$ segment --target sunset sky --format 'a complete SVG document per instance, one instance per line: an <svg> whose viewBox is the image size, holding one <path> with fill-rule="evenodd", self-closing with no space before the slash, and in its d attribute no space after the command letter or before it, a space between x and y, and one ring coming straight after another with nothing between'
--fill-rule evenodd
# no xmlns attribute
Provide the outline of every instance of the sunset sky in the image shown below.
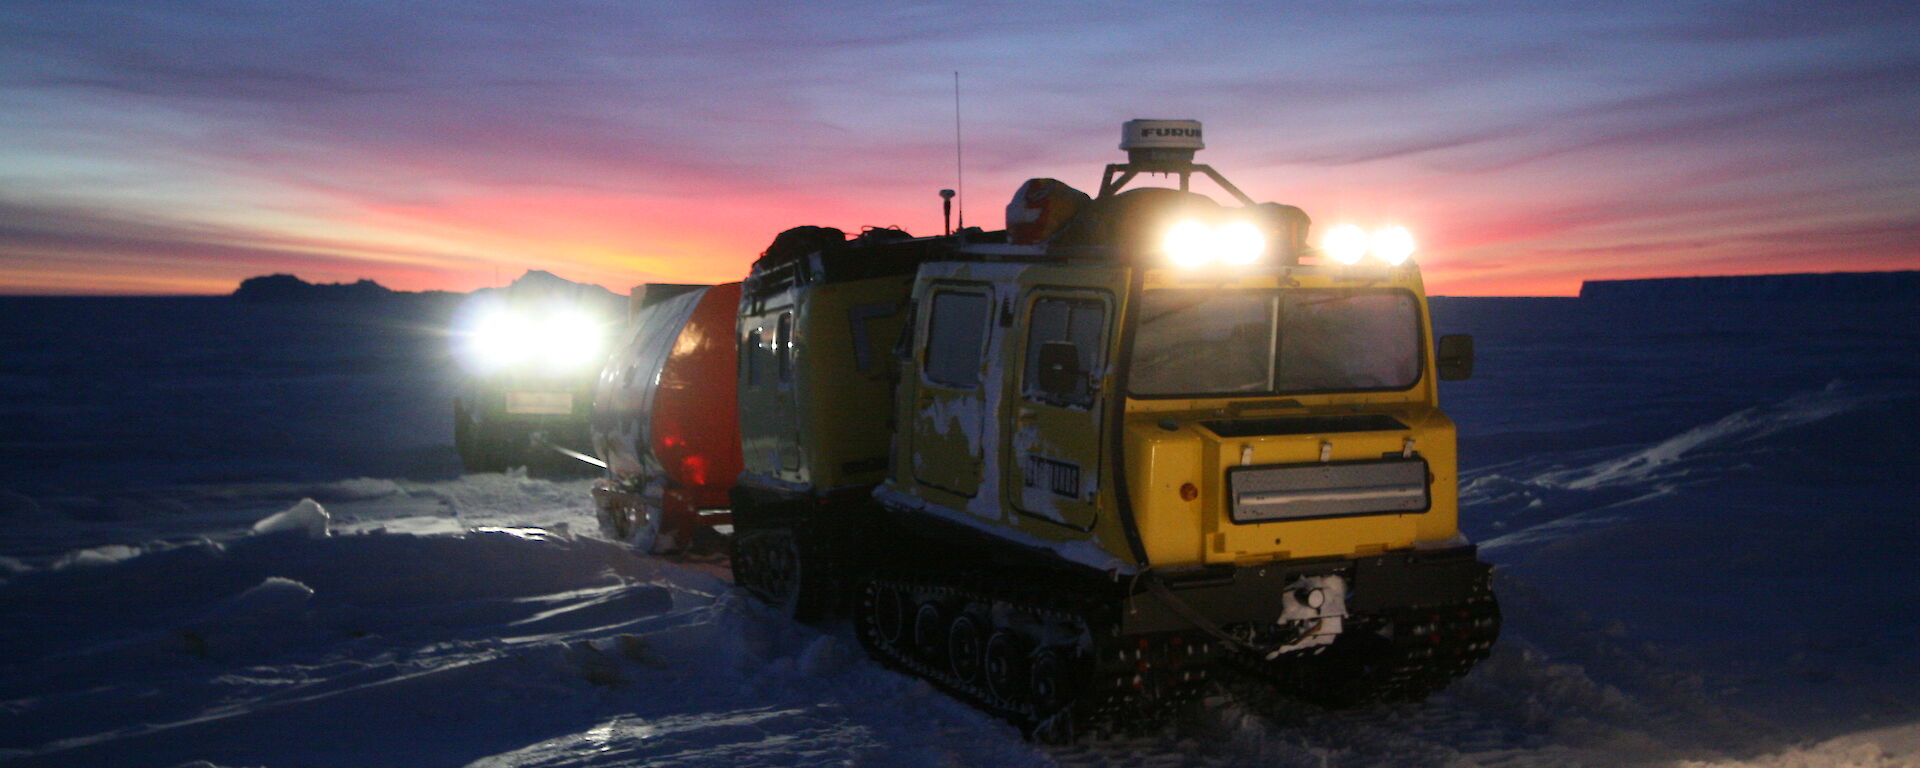
<svg viewBox="0 0 1920 768"><path fill-rule="evenodd" d="M1415 231L1430 292L1457 295L1572 295L1582 279L1920 268L1920 3L1684 2L1642 0L1584 5L1531 2L984 3L386 2L263 3L10 1L0 4L0 294L226 293L247 276L286 271L316 283L371 278L396 289L474 290L537 268L622 291L637 283L735 280L778 231L801 224L901 226L919 235L940 231L939 188L955 186L953 72L961 73L967 223L999 229L1009 195L1027 177L1054 177L1093 190L1129 117L1196 118L1206 123L1208 161L1255 198L1303 206L1317 225L1402 223Z"/></svg>

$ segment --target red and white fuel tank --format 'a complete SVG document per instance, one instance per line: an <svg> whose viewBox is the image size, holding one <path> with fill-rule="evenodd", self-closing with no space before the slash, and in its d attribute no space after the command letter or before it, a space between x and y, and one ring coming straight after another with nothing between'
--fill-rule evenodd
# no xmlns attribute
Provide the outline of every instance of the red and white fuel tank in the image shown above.
<svg viewBox="0 0 1920 768"><path fill-rule="evenodd" d="M736 396L737 346L733 333L741 288L738 282L711 286L650 285L635 289L627 332L600 375L595 391L592 427L595 452L607 465L609 474L593 491L602 530L607 536L662 553L687 547L694 529L730 523L728 493L743 468Z"/></svg>

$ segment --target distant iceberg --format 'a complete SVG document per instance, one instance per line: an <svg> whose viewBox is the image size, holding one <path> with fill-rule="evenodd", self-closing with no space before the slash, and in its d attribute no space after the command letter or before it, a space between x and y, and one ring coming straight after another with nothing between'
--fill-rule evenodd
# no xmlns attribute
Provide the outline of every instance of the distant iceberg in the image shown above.
<svg viewBox="0 0 1920 768"><path fill-rule="evenodd" d="M1580 299L1607 301L1662 302L1681 300L1732 300L1857 301L1920 300L1920 271L1887 271L1883 272L1842 272L1615 280L1589 280L1582 284Z"/></svg>
<svg viewBox="0 0 1920 768"><path fill-rule="evenodd" d="M333 283L319 284L309 283L291 274L274 274L250 278L242 282L232 295L241 301L267 303L325 301L363 301L384 299L396 294L392 290L371 280L363 279L353 283Z"/></svg>

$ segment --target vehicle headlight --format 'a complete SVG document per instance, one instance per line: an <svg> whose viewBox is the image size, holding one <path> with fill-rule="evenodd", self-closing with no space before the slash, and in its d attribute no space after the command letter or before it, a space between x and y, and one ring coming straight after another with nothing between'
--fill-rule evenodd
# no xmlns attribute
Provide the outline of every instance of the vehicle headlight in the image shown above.
<svg viewBox="0 0 1920 768"><path fill-rule="evenodd" d="M572 368L582 366L595 361L601 350L601 328L594 319L581 312L571 311L548 317L542 328L543 351L546 362L555 367Z"/></svg>
<svg viewBox="0 0 1920 768"><path fill-rule="evenodd" d="M1245 221L1235 221L1226 224L1216 230L1215 235L1216 245L1221 259L1224 263L1236 265L1249 265L1258 260L1266 248L1265 236L1257 226Z"/></svg>
<svg viewBox="0 0 1920 768"><path fill-rule="evenodd" d="M1213 230L1203 223L1195 220L1184 220L1170 228L1163 237L1163 248L1170 261L1181 267L1198 267L1212 260Z"/></svg>
<svg viewBox="0 0 1920 768"><path fill-rule="evenodd" d="M1348 224L1331 227L1322 238L1322 251L1335 261L1347 265L1356 264L1364 257L1368 249L1368 237L1364 230L1354 225Z"/></svg>
<svg viewBox="0 0 1920 768"><path fill-rule="evenodd" d="M469 345L474 357L487 367L501 368L522 362L530 356L537 344L532 328L522 319L510 312L496 311L481 318L471 331Z"/></svg>
<svg viewBox="0 0 1920 768"><path fill-rule="evenodd" d="M1369 254L1390 267L1406 263L1415 249L1414 239L1409 230L1401 226L1379 227L1370 233L1354 225L1346 224L1333 227L1322 237L1322 252L1333 260L1343 265L1356 265Z"/></svg>
<svg viewBox="0 0 1920 768"><path fill-rule="evenodd" d="M568 310L551 314L537 315L501 309L487 313L471 326L466 343L468 359L478 364L482 370L497 371L516 366L534 365L551 372L578 369L596 362L603 349L603 330L599 322L584 312Z"/></svg>
<svg viewBox="0 0 1920 768"><path fill-rule="evenodd" d="M1398 265L1404 263L1415 249L1415 243L1409 230L1399 225L1375 230L1370 237L1371 250L1376 257L1390 265Z"/></svg>
<svg viewBox="0 0 1920 768"><path fill-rule="evenodd" d="M1216 227L1197 220L1182 220L1168 229L1162 239L1163 252L1175 266L1186 268L1203 266L1216 260L1228 265L1249 265L1255 263L1266 249L1266 237L1256 225L1245 221L1232 221Z"/></svg>

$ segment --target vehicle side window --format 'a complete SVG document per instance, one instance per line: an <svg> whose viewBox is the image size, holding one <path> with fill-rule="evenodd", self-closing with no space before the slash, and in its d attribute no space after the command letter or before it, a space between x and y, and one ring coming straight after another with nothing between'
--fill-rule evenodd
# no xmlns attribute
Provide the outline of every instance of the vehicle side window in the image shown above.
<svg viewBox="0 0 1920 768"><path fill-rule="evenodd" d="M925 370L929 381L948 386L969 389L979 386L987 320L991 302L985 294L942 291L934 295L929 323Z"/></svg>
<svg viewBox="0 0 1920 768"><path fill-rule="evenodd" d="M778 380L782 383L790 383L793 377L793 341L792 337L793 315L790 311L780 315L776 328L775 341L775 353L777 361Z"/></svg>
<svg viewBox="0 0 1920 768"><path fill-rule="evenodd" d="M890 320L900 313L901 307L899 303L882 302L857 305L848 309L849 337L855 359L856 370L862 373L872 373L875 364L889 352L897 341L877 332L875 328L884 329L886 321Z"/></svg>
<svg viewBox="0 0 1920 768"><path fill-rule="evenodd" d="M1088 298L1042 297L1034 302L1029 319L1022 388L1023 394L1029 400L1060 405L1091 406L1094 395L1090 382L1104 364L1104 346L1102 342L1106 321L1106 307L1101 301ZM1082 377L1082 383L1067 394L1045 392L1042 386L1042 350L1047 343L1071 343L1077 352L1078 372Z"/></svg>
<svg viewBox="0 0 1920 768"><path fill-rule="evenodd" d="M757 386L760 382L760 367L759 359L762 349L762 329L756 328L749 332L742 350L743 363L746 369L746 381L749 386Z"/></svg>

